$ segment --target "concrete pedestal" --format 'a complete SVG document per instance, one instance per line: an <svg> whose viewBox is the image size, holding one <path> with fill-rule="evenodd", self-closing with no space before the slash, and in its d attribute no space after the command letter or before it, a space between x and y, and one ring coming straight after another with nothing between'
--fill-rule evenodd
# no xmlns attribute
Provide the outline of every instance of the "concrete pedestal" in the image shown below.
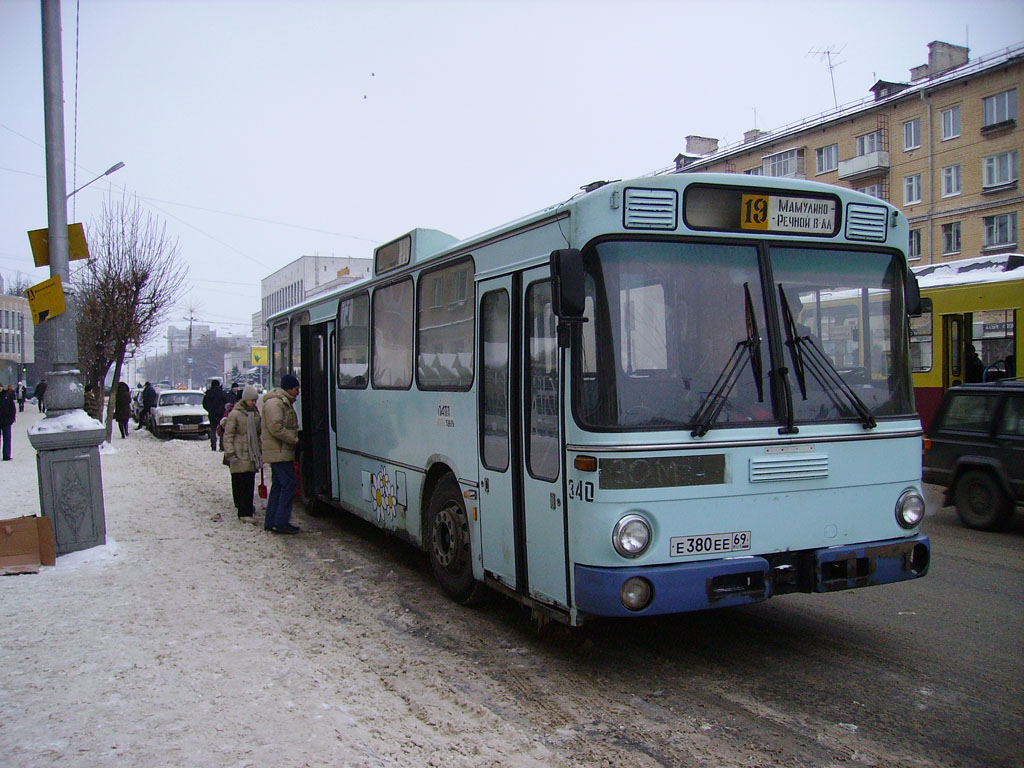
<svg viewBox="0 0 1024 768"><path fill-rule="evenodd" d="M37 451L37 468L41 507L44 516L51 518L54 529L57 555L104 545L106 541L105 530L105 515L102 487L99 446L106 437L103 427L82 429L80 425L72 424L79 428L60 431L29 431L30 442ZM46 419L36 425L41 426L50 419Z"/></svg>

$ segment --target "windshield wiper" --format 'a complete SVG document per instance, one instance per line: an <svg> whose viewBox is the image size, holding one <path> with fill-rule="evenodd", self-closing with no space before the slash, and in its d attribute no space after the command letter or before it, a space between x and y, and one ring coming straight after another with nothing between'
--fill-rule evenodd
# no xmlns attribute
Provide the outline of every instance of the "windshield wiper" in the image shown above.
<svg viewBox="0 0 1024 768"><path fill-rule="evenodd" d="M841 376L829 357L816 345L810 333L800 336L781 282L778 287L783 316L783 322L794 370L803 400L807 400L807 395L805 371L809 371L839 411L843 411L847 405L851 405L860 418L865 429L874 429L877 424L872 412ZM846 398L846 404L840 399L839 394Z"/></svg>
<svg viewBox="0 0 1024 768"><path fill-rule="evenodd" d="M734 350L714 384L698 408L692 419L695 427L690 436L703 437L714 424L718 417L748 362L754 375L758 396L758 402L763 402L762 363L760 348L760 337L748 283L744 283L747 337L736 344Z"/></svg>

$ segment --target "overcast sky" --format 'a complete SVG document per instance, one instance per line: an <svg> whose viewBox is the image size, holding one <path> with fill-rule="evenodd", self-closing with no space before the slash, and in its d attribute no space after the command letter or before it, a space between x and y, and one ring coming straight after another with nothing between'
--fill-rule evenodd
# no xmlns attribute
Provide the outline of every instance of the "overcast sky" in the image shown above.
<svg viewBox="0 0 1024 768"><path fill-rule="evenodd" d="M1024 4L1018 0L643 1L573 2L568 0L447 2L198 0L84 0L62 3L68 189L79 186L121 160L126 167L74 196L68 221L91 222L107 195L133 194L167 225L189 267L189 292L167 318L181 326L189 307L221 333L245 333L259 304L259 280L303 254L369 257L374 246L419 226L466 237L569 197L590 180L638 177L671 165L690 133L736 142L748 128L772 129L834 108L827 58L812 51L831 50L838 104L862 99L877 79L907 81L910 68L925 63L931 40L970 45L972 60L1024 41ZM25 231L47 226L40 12L37 0L0 0L0 272L9 280L20 272L35 284L49 277L48 268L33 268Z"/></svg>

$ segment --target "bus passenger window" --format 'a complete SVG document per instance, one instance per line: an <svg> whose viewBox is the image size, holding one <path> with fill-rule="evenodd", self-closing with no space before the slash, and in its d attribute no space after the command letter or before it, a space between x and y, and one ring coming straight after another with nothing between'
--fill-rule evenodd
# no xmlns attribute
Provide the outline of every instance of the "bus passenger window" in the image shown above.
<svg viewBox="0 0 1024 768"><path fill-rule="evenodd" d="M302 326L308 325L309 321L309 313L305 312L291 319L291 373L301 380L301 350L300 335Z"/></svg>
<svg viewBox="0 0 1024 768"><path fill-rule="evenodd" d="M289 328L287 323L281 323L274 326L273 333L273 348L272 352L273 356L273 376L275 381L279 381L281 376L290 372Z"/></svg>
<svg viewBox="0 0 1024 768"><path fill-rule="evenodd" d="M340 388L362 388L366 386L368 365L368 344L369 302L367 294L364 293L344 300L340 303L337 340L338 349L337 354L338 364L337 383Z"/></svg>
<svg viewBox="0 0 1024 768"><path fill-rule="evenodd" d="M931 298L922 298L922 314L918 317L910 317L911 362L913 372L931 371L933 358L932 303Z"/></svg>
<svg viewBox="0 0 1024 768"><path fill-rule="evenodd" d="M404 280L378 289L373 293L373 347L372 378L374 389L408 389L412 382L413 326L413 288L411 279Z"/></svg>
<svg viewBox="0 0 1024 768"><path fill-rule="evenodd" d="M474 339L473 262L466 260L432 271L423 273L418 281L418 324L417 384L420 390L468 390L472 385L474 373Z"/></svg>

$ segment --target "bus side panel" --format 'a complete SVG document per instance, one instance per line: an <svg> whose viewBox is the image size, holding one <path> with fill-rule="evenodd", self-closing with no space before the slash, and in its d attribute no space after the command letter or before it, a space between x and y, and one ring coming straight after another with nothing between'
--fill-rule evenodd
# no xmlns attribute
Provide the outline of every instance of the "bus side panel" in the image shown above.
<svg viewBox="0 0 1024 768"><path fill-rule="evenodd" d="M432 464L440 457L460 481L476 478L475 392L419 392L414 388L408 391L338 389L337 399L339 488L343 506L376 525L398 532L421 545L422 516L430 499L423 499L424 483Z"/></svg>

